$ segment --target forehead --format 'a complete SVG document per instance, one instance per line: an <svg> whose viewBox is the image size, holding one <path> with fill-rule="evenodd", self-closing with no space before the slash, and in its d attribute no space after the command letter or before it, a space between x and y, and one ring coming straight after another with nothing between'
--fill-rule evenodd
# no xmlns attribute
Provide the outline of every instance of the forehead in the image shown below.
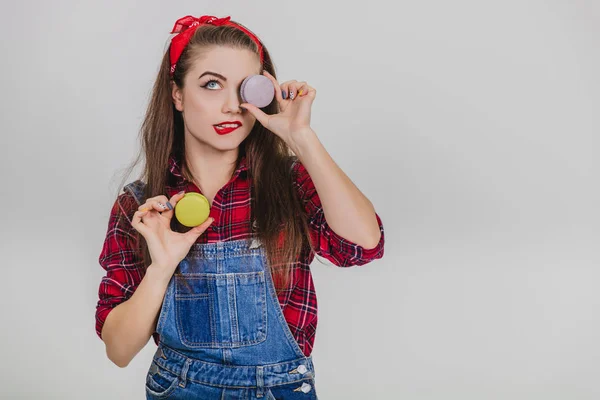
<svg viewBox="0 0 600 400"><path fill-rule="evenodd" d="M220 46L210 48L194 61L190 74L192 79L197 79L203 72L208 71L216 72L224 76L229 80L237 81L242 80L249 75L254 74L259 74L261 68L259 56L249 50Z"/></svg>

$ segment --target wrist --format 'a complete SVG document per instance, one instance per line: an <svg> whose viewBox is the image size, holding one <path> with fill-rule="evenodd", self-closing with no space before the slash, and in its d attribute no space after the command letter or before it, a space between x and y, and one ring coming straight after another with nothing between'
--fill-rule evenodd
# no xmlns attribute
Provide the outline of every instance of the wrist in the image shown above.
<svg viewBox="0 0 600 400"><path fill-rule="evenodd" d="M151 280L157 282L164 285L168 285L169 282L174 272L175 268L171 268L166 266L160 265L153 263L151 263L147 268L145 277L146 276Z"/></svg>
<svg viewBox="0 0 600 400"><path fill-rule="evenodd" d="M295 132L291 135L290 143L288 145L293 152L300 158L305 154L312 148L320 143L318 138L315 132L310 128L306 128Z"/></svg>

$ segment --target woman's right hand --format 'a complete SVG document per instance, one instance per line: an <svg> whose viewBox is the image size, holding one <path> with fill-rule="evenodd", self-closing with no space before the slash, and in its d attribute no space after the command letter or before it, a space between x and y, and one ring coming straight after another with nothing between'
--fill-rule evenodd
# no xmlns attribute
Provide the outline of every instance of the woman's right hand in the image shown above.
<svg viewBox="0 0 600 400"><path fill-rule="evenodd" d="M170 227L171 222L174 212L174 208L178 201L184 197L184 193L178 193L169 200L163 195L156 196L148 199L144 204L140 206L133 216L132 225L146 240L153 265L169 269L169 277L173 274L180 261L185 258L191 247L196 241L199 236L209 227L214 220L213 218L209 218L203 223L184 233L174 232ZM168 200L172 207L170 210L166 204Z"/></svg>

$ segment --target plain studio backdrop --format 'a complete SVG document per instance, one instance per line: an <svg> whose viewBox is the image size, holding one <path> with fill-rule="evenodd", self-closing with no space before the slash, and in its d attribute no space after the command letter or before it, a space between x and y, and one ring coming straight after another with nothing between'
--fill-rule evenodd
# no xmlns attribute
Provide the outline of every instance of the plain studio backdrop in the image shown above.
<svg viewBox="0 0 600 400"><path fill-rule="evenodd" d="M120 171L137 152L137 136L152 86L175 19L187 15L231 16L257 33L271 51L280 83L292 79L308 82L319 91L313 106L312 126L334 159L374 204L383 221L386 234L385 258L364 266L344 269L314 260L312 266L319 302L319 322L314 352L317 391L321 399L512 399L598 399L600 395L599 191L600 67L600 7L597 1L549 0L387 2L378 0L365 3L310 1L295 2L101 1L36 1L2 2L0 17L2 64L1 151L3 214L1 226L2 284L0 399L144 399L144 380L156 345L151 340L126 369L112 364L93 328L98 286L104 270L97 264Z"/></svg>

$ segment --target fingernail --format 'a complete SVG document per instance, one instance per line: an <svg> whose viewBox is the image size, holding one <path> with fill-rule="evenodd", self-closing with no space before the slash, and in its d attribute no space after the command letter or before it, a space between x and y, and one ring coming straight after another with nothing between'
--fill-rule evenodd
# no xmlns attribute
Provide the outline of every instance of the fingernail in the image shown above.
<svg viewBox="0 0 600 400"><path fill-rule="evenodd" d="M290 99L294 99L294 94L291 90L290 93Z"/></svg>
<svg viewBox="0 0 600 400"><path fill-rule="evenodd" d="M177 194L177 195L181 195L181 194L185 193L185 190L183 190L178 193Z"/></svg>
<svg viewBox="0 0 600 400"><path fill-rule="evenodd" d="M286 99L287 97L287 95L285 91L282 91L282 95L283 99Z"/></svg>
<svg viewBox="0 0 600 400"><path fill-rule="evenodd" d="M302 95L303 91L304 90L300 90L298 94L300 97Z"/></svg>
<svg viewBox="0 0 600 400"><path fill-rule="evenodd" d="M169 209L169 210L173 210L173 208L172 204L168 201L167 200L166 205Z"/></svg>

